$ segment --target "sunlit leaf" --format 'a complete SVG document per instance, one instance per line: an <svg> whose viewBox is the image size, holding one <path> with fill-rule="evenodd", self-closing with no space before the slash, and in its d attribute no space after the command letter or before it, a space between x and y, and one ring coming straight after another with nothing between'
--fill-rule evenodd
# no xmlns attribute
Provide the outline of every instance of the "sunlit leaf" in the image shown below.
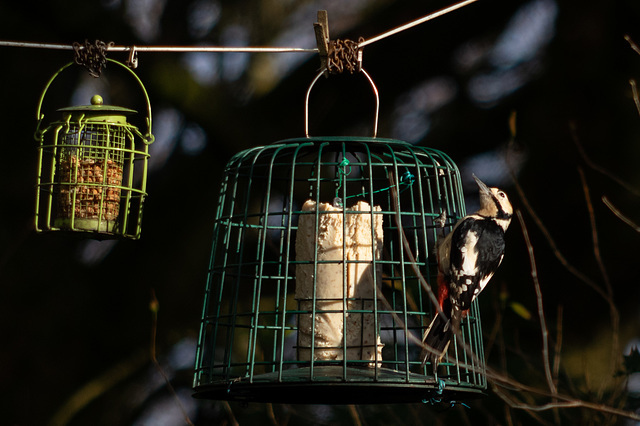
<svg viewBox="0 0 640 426"><path fill-rule="evenodd" d="M511 302L510 301L509 306L512 310L515 313L522 318L526 320L530 320L532 316L530 312L525 306L520 303L516 302Z"/></svg>

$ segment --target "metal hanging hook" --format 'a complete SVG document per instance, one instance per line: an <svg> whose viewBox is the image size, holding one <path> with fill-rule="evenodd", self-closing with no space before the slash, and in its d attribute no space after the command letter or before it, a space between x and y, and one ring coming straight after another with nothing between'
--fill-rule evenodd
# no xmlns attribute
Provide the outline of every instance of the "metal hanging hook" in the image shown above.
<svg viewBox="0 0 640 426"><path fill-rule="evenodd" d="M375 115L374 119L374 123L373 138L377 137L378 122L380 101L379 100L379 92L372 79L365 69L360 67L360 72L362 72L368 80L371 86L375 96L376 102ZM309 100L311 91L313 87L321 76L326 72L326 69L322 69L315 77L309 87L306 94L305 107L305 136L309 139Z"/></svg>
<svg viewBox="0 0 640 426"><path fill-rule="evenodd" d="M126 62L126 65L135 70L138 66L138 55L137 50L135 45L134 45L130 47L128 59Z"/></svg>

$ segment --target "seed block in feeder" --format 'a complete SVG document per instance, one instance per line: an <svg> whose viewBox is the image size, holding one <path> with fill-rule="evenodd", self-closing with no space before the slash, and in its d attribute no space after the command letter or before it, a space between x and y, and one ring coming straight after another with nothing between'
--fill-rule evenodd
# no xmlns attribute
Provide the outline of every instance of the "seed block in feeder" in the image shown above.
<svg viewBox="0 0 640 426"><path fill-rule="evenodd" d="M380 259L383 245L383 223L380 206L374 206L373 213L369 204L362 200L345 212L342 208L323 203L317 205L313 200L307 200L301 211L314 213L300 215L296 240L296 258L298 262L296 269L296 296L301 312L298 319L298 360L310 361L312 340L314 345L313 360L342 360L345 354L348 360L382 361L382 345L375 325L374 300L380 287L382 273L380 264L376 264L375 275L373 259ZM315 318L313 314L314 285L315 289Z"/></svg>

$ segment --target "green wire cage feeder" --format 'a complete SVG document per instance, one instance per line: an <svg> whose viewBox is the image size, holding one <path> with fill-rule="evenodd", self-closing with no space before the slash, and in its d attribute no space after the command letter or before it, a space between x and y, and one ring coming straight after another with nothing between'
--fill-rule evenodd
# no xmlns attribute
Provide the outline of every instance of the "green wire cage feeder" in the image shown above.
<svg viewBox="0 0 640 426"><path fill-rule="evenodd" d="M145 135L135 126L127 121L127 116L135 114L135 110L117 106L103 105L102 96L96 95L91 98L91 105L73 106L59 109L62 118L44 125L44 116L41 112L45 96L53 81L73 63L66 64L51 77L41 95L37 111L38 124L35 137L38 142L38 168L35 225L38 232L53 231L75 232L95 239L118 238L138 239L140 235L143 205L146 195L147 168L149 156L148 149L154 138L151 132L151 107L145 87L135 73L118 61L106 60L125 69L138 83L146 100L147 114L146 120L147 130Z"/></svg>
<svg viewBox="0 0 640 426"><path fill-rule="evenodd" d="M219 196L197 354L194 384L195 397L223 400L320 404L387 403L460 400L480 396L486 389L480 317L476 302L463 323L461 333L437 367L422 362L421 337L436 312L420 277L434 283L437 269L433 248L442 229L433 223L445 210L448 214L445 229L450 228L465 212L460 176L457 166L442 152L391 139L372 137L308 137L308 119L305 124L307 137L282 141L238 153L226 165ZM309 93L321 73L308 88L305 114L308 118ZM378 101L376 86L365 71L361 70L369 80Z"/></svg>

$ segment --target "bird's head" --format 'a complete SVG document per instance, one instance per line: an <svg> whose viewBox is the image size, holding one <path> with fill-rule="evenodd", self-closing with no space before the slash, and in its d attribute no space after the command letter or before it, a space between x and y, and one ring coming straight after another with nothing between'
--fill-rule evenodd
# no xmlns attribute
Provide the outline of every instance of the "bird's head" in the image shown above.
<svg viewBox="0 0 640 426"><path fill-rule="evenodd" d="M477 176L472 175L479 187L480 203L480 209L475 213L481 216L492 218L498 222L498 223L505 231L509 225L513 212L513 208L505 192L495 187L490 188L480 180Z"/></svg>

